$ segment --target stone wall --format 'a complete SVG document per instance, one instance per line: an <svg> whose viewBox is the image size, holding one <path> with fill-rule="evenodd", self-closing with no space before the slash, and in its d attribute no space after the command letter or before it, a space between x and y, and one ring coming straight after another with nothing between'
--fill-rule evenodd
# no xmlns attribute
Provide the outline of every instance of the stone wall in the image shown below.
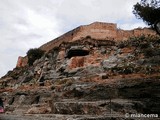
<svg viewBox="0 0 160 120"><path fill-rule="evenodd" d="M26 57L23 57L19 56L18 59L16 66L17 67L23 67L27 65L28 61L27 55Z"/></svg>
<svg viewBox="0 0 160 120"><path fill-rule="evenodd" d="M84 38L87 36L89 36L94 39L101 40L109 40L107 39L111 40L115 38L116 38L117 30L116 31L117 27L116 24L110 23L102 23L96 22L89 25L83 26L81 26L79 31L77 32L79 33L76 33L71 41L74 41L79 39Z"/></svg>
<svg viewBox="0 0 160 120"><path fill-rule="evenodd" d="M80 40L87 37L87 36L93 38L91 39L100 40L111 40L118 41L127 40L129 37L142 35L146 35L151 34L149 35L154 35L157 33L152 30L147 28L142 29L138 28L133 30L125 30L117 29L117 25L113 23L106 23L98 22L94 22L94 23L87 25L81 26L74 29L55 39L41 46L40 49L44 50L47 52L52 49L56 47L59 47L60 44L64 42L72 42L78 40ZM19 57L17 63L17 67L22 67L26 65L27 63L27 57Z"/></svg>
<svg viewBox="0 0 160 120"><path fill-rule="evenodd" d="M72 42L78 40L79 40L88 36L89 36L94 39L101 40L113 40L117 41L126 40L130 37L135 36L143 35L147 35L149 34L154 35L157 33L152 30L147 28L139 29L141 28L139 28L132 30L125 30L117 29L117 25L113 23L105 23L99 22L95 22L91 24L78 27L53 40L41 46L40 48L46 51L48 51L55 47L57 47L63 42Z"/></svg>

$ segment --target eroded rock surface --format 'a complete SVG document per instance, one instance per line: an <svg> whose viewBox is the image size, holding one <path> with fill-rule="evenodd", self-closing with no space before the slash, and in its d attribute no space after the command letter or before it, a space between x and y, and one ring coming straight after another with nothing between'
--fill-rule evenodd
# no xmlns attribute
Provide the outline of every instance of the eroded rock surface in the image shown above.
<svg viewBox="0 0 160 120"><path fill-rule="evenodd" d="M39 59L34 62L32 66L26 66L20 67L21 61L19 61L19 66L8 72L5 76L0 79L0 96L4 99L5 112L2 116L3 119L11 119L23 118L28 120L34 118L34 119L75 120L109 120L140 119L138 118L125 118L125 113L130 113L156 114L160 115L160 47L160 38L156 36L146 36L134 37L124 41L116 41L108 39L94 39L88 36L80 39L67 42L63 42L49 51ZM9 118L9 116L13 116L15 117Z"/></svg>

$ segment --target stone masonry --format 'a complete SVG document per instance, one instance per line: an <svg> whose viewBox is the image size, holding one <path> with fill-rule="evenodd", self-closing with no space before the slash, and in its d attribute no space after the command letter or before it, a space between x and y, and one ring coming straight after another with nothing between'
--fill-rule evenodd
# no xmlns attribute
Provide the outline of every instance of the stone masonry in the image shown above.
<svg viewBox="0 0 160 120"><path fill-rule="evenodd" d="M87 37L91 37L92 39L99 40L108 40L121 41L126 40L130 37L144 35L154 35L157 33L152 30L148 28L142 28L144 29L139 28L132 30L126 30L118 29L116 24L112 23L94 22L94 23L87 25L80 26L72 30L57 38L41 46L40 49L44 50L47 52L52 49L56 47L59 47L60 44L64 42L72 42L78 40L80 40ZM26 65L27 65L27 57L19 57L17 62L17 66L15 67L22 67Z"/></svg>

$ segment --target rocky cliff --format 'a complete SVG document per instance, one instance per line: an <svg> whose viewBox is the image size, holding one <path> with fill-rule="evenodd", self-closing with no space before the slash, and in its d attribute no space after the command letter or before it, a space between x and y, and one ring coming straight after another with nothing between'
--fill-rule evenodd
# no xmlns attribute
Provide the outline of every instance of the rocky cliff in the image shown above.
<svg viewBox="0 0 160 120"><path fill-rule="evenodd" d="M98 22L88 25L79 27L54 40L43 45L40 48L46 51L45 55L44 55L33 63L33 66L24 65L23 58L19 58L18 66L13 71L9 71L5 76L0 79L0 95L4 102L5 109L6 113L2 115L2 119L13 119L18 114L19 119L33 119L72 120L118 120L151 119L155 120L157 116L160 115L160 59L160 38L156 35L154 31L147 29L138 29L127 31L117 29L115 24L99 23ZM137 117L132 118L124 115L138 114L153 114L158 115L153 118Z"/></svg>
<svg viewBox="0 0 160 120"><path fill-rule="evenodd" d="M116 24L110 23L94 22L94 23L87 25L80 26L72 30L57 38L41 46L40 49L41 49L47 52L60 45L65 42L71 42L82 39L87 37L91 37L92 39L99 40L122 41L126 40L131 37L135 36L148 35L156 35L156 34L152 29L146 28L139 28L132 30L126 30L118 29ZM27 58L25 57L19 57L17 63L17 67L23 67L27 65Z"/></svg>

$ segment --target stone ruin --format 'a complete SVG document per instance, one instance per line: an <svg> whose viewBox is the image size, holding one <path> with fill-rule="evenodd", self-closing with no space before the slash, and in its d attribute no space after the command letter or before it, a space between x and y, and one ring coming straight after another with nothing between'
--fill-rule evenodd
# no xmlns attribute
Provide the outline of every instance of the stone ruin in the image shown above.
<svg viewBox="0 0 160 120"><path fill-rule="evenodd" d="M50 41L47 43L41 46L40 45L40 50L41 49L47 52L51 50L56 47L59 47L60 44L64 42L72 42L83 39L87 37L97 40L105 40L122 41L126 40L129 38L134 36L149 35L155 35L156 33L156 32L148 28L142 28L144 29L139 28L131 30L125 30L119 29L117 28L117 24L112 23L94 22L94 23L87 25L83 25L76 28L70 31L55 39ZM16 67L23 67L27 65L27 57L21 57L21 55L18 59Z"/></svg>
<svg viewBox="0 0 160 120"><path fill-rule="evenodd" d="M34 62L32 67L27 65L27 57L19 57L17 67L7 73L4 77L0 79L0 95L4 101L5 114L2 114L0 119L14 118L13 116L20 119L27 119L44 120L45 118L49 120L74 120L112 120L110 119L119 120L130 120L130 118L125 118L125 113L149 113L160 114L160 90L160 78L159 74L160 70L160 36L151 36L156 34L155 32L147 28L130 30L128 31L117 29L116 24L100 23L97 22L89 25L79 27L41 46L40 49L45 50L46 54ZM128 39L128 38L133 36L133 39ZM146 37L140 35L147 35ZM134 36L140 36L141 37L134 37Z"/></svg>

